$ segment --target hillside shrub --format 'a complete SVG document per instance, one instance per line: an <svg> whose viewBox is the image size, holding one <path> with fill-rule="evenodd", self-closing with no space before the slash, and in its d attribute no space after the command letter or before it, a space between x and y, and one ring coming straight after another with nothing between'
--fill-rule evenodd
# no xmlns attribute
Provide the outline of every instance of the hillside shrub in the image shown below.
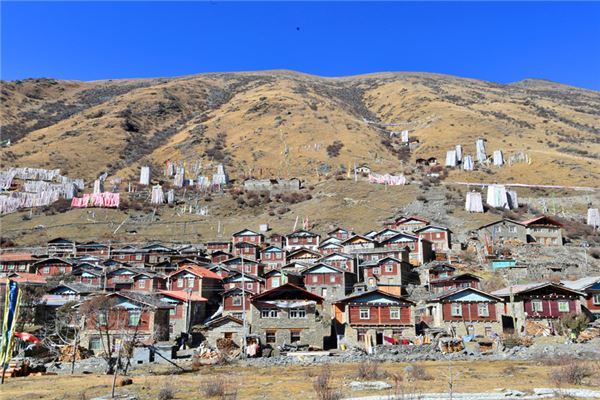
<svg viewBox="0 0 600 400"><path fill-rule="evenodd" d="M344 144L340 141L336 140L331 144L326 147L326 149L328 156L334 158L339 156L340 154L340 150L343 148Z"/></svg>

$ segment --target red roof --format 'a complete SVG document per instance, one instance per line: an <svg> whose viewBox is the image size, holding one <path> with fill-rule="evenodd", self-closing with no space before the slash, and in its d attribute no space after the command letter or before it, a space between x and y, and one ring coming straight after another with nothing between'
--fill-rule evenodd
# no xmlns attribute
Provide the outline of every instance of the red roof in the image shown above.
<svg viewBox="0 0 600 400"><path fill-rule="evenodd" d="M193 301L204 302L208 301L207 299L201 296L193 294L190 295L187 291L183 290L172 291L164 290L160 290L159 292L164 295L167 296L183 301Z"/></svg>
<svg viewBox="0 0 600 400"><path fill-rule="evenodd" d="M27 284L25 283L46 284L46 278L37 274L31 273L16 272L10 275L9 279L16 282Z"/></svg>
<svg viewBox="0 0 600 400"><path fill-rule="evenodd" d="M34 260L31 253L3 253L1 254L0 255L0 262L7 261L32 261Z"/></svg>
<svg viewBox="0 0 600 400"><path fill-rule="evenodd" d="M206 268L198 266L190 265L184 265L179 269L170 274L169 277L173 276L183 271L187 271L195 275L205 278L221 280L222 277Z"/></svg>
<svg viewBox="0 0 600 400"><path fill-rule="evenodd" d="M538 221L543 220L547 221L548 224L555 225L560 227L563 225L550 217L543 215L541 215L525 221L520 222L526 226L537 223Z"/></svg>

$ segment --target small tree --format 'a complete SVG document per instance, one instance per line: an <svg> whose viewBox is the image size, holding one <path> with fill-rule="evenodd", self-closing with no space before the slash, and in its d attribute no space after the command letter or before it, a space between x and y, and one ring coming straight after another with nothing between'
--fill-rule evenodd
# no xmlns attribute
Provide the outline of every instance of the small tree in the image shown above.
<svg viewBox="0 0 600 400"><path fill-rule="evenodd" d="M559 330L561 334L565 334L574 333L577 338L582 331L583 331L587 328L589 324L589 320L585 314L570 313L561 317L559 324L560 329Z"/></svg>

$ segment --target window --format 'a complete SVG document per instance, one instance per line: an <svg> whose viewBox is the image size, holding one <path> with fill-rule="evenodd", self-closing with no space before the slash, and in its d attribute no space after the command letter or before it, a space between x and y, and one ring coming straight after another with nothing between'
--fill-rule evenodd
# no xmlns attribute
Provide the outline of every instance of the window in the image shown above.
<svg viewBox="0 0 600 400"><path fill-rule="evenodd" d="M489 305L486 303L479 303L478 306L478 315L481 317L489 317Z"/></svg>
<svg viewBox="0 0 600 400"><path fill-rule="evenodd" d="M252 269L251 270L252 266L250 265L246 265L245 264L244 269L246 273L250 273Z"/></svg>
<svg viewBox="0 0 600 400"><path fill-rule="evenodd" d="M232 305L235 306L241 306L242 304L242 298L238 296L236 296L232 298Z"/></svg>
<svg viewBox="0 0 600 400"><path fill-rule="evenodd" d="M323 297L323 298L327 297L327 288L322 288L321 291L321 297Z"/></svg>
<svg viewBox="0 0 600 400"><path fill-rule="evenodd" d="M441 238L441 233L435 233L435 238L437 239Z"/></svg>
<svg viewBox="0 0 600 400"><path fill-rule="evenodd" d="M96 322L97 326L106 326L107 324L107 315L105 311L99 311L97 315Z"/></svg>
<svg viewBox="0 0 600 400"><path fill-rule="evenodd" d="M396 307L392 308L390 308L390 319L395 320L399 320L401 319L400 315L401 316L400 308Z"/></svg>
<svg viewBox="0 0 600 400"><path fill-rule="evenodd" d="M295 309L290 309L289 314L289 318L297 319L302 318L306 318L306 309L304 308L293 308Z"/></svg>
<svg viewBox="0 0 600 400"><path fill-rule="evenodd" d="M175 316L176 314L176 308L173 308L169 310L169 315L171 316Z"/></svg>
<svg viewBox="0 0 600 400"><path fill-rule="evenodd" d="M135 260L139 261L142 260L142 255L136 255L135 258Z"/></svg>
<svg viewBox="0 0 600 400"><path fill-rule="evenodd" d="M509 232L512 233L516 233L517 231L517 230L516 226L509 226L508 229Z"/></svg>
<svg viewBox="0 0 600 400"><path fill-rule="evenodd" d="M59 271L62 275L63 274L66 272L66 268L64 267L59 267Z"/></svg>
<svg viewBox="0 0 600 400"><path fill-rule="evenodd" d="M600 294L594 294L592 297L592 303L595 305L600 305Z"/></svg>
<svg viewBox="0 0 600 400"><path fill-rule="evenodd" d="M366 329L358 329L357 332L357 341L360 343L364 341L367 331Z"/></svg>
<svg viewBox="0 0 600 400"><path fill-rule="evenodd" d="M462 315L462 305L459 303L452 303L451 306L451 316L456 317L461 317Z"/></svg>
<svg viewBox="0 0 600 400"><path fill-rule="evenodd" d="M531 303L532 307L532 311L537 312L542 312L543 310L543 305L542 301L538 300L533 300Z"/></svg>
<svg viewBox="0 0 600 400"><path fill-rule="evenodd" d="M334 275L330 275L330 283L335 283L336 281L336 276Z"/></svg>
<svg viewBox="0 0 600 400"><path fill-rule="evenodd" d="M272 330L268 330L267 332L266 330L266 343L276 343L276 331Z"/></svg>
<svg viewBox="0 0 600 400"><path fill-rule="evenodd" d="M272 281L272 286L273 288L281 286L280 285L280 279L278 276L277 278L273 278Z"/></svg>
<svg viewBox="0 0 600 400"><path fill-rule="evenodd" d="M261 318L277 318L278 316L278 309L262 309L261 312Z"/></svg>
<svg viewBox="0 0 600 400"><path fill-rule="evenodd" d="M140 322L141 313L140 310L132 310L128 311L128 325L131 326L138 326Z"/></svg>
<svg viewBox="0 0 600 400"><path fill-rule="evenodd" d="M140 279L139 282L139 288L146 288L146 279Z"/></svg>
<svg viewBox="0 0 600 400"><path fill-rule="evenodd" d="M392 264L386 264L385 269L386 272L390 273L394 272L394 265Z"/></svg>
<svg viewBox="0 0 600 400"><path fill-rule="evenodd" d="M103 349L101 338L97 337L92 337L90 340L89 345L89 349L93 351L99 351Z"/></svg>
<svg viewBox="0 0 600 400"><path fill-rule="evenodd" d="M183 288L184 286L184 280L181 278L177 280L177 287L179 288Z"/></svg>
<svg viewBox="0 0 600 400"><path fill-rule="evenodd" d="M559 301L558 304L558 308L559 312L569 312L569 302L567 301Z"/></svg>
<svg viewBox="0 0 600 400"><path fill-rule="evenodd" d="M485 336L487 337L491 336L492 332L492 328L490 326L486 326L485 329Z"/></svg>
<svg viewBox="0 0 600 400"><path fill-rule="evenodd" d="M253 283L249 282L251 283L246 283L246 289L251 290L252 290L253 286Z"/></svg>
<svg viewBox="0 0 600 400"><path fill-rule="evenodd" d="M373 274L377 275L380 274L380 269L379 267L375 267L374 269L373 267Z"/></svg>
<svg viewBox="0 0 600 400"><path fill-rule="evenodd" d="M369 320L370 318L370 309L368 308L361 308L359 311L359 319L364 320Z"/></svg>
<svg viewBox="0 0 600 400"><path fill-rule="evenodd" d="M318 281L318 277L317 275L313 275L312 277L312 281L313 283L317 283Z"/></svg>
<svg viewBox="0 0 600 400"><path fill-rule="evenodd" d="M49 274L50 270L51 269L47 266L43 268L43 273L45 274Z"/></svg>
<svg viewBox="0 0 600 400"><path fill-rule="evenodd" d="M188 281L187 286L189 288L193 288L194 286L195 279L194 277L190 277L186 280Z"/></svg>
<svg viewBox="0 0 600 400"><path fill-rule="evenodd" d="M291 330L290 333L290 342L293 343L300 342L301 340L301 331L297 330Z"/></svg>

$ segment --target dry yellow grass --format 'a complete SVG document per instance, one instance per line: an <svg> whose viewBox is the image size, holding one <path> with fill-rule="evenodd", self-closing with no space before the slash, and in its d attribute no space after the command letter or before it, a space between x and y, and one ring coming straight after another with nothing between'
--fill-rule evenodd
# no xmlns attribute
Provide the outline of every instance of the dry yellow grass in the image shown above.
<svg viewBox="0 0 600 400"><path fill-rule="evenodd" d="M239 399L316 399L312 385L322 366L297 366L265 368L253 368L238 366L204 367L196 372L169 376L166 367L153 367L154 373L138 371L133 373L133 385L116 389L122 393L135 393L142 399L156 399L158 391L168 383L177 390L175 399L204 399L201 389L202 381L226 382L230 391L237 391ZM547 375L554 368L534 362L512 361L462 361L452 363L455 392L473 392L492 391L496 389L512 389L526 391L538 387L555 387ZM9 379L2 389L3 398L18 400L43 399L81 399L83 394L88 397L110 394L111 377L100 375L77 375L73 376L49 376ZM418 364L424 367L431 380L404 381L403 385L408 392L417 394L448 391L448 364L444 362L424 362ZM386 395L387 391L351 391L347 385L356 378L358 364L331 364L325 366L332 373L332 385L342 391L345 396ZM403 375L407 363L383 363L379 369L391 374ZM591 378L591 383L598 384L600 377L596 369L596 376ZM393 379L388 377L383 379L391 383Z"/></svg>

